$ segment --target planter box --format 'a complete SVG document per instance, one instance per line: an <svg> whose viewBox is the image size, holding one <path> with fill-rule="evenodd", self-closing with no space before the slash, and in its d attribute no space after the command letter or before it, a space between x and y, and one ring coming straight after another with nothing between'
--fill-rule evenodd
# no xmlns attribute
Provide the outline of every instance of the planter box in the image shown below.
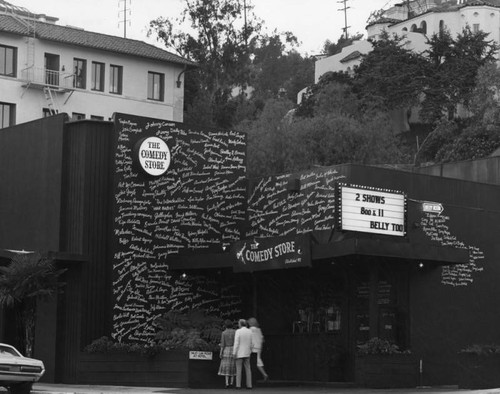
<svg viewBox="0 0 500 394"><path fill-rule="evenodd" d="M458 359L458 381L460 389L483 389L496 388L500 387L500 355L493 355L459 354Z"/></svg>
<svg viewBox="0 0 500 394"><path fill-rule="evenodd" d="M190 357L188 363L188 388L223 388L225 384L224 377L218 375L218 373L220 362L220 358L213 352L208 352L212 354L210 359L206 359L200 358L198 359Z"/></svg>
<svg viewBox="0 0 500 394"><path fill-rule="evenodd" d="M418 386L418 370L419 364L417 359L413 355L399 354L393 355L357 355L355 362L355 381L357 385L370 388L411 388Z"/></svg>
<svg viewBox="0 0 500 394"><path fill-rule="evenodd" d="M220 360L189 360L189 352L185 350L173 350L150 357L129 353L114 352L97 354L80 353L78 363L77 384L98 384L132 386L159 387L191 387L192 383L196 388L224 387L224 379L217 375Z"/></svg>

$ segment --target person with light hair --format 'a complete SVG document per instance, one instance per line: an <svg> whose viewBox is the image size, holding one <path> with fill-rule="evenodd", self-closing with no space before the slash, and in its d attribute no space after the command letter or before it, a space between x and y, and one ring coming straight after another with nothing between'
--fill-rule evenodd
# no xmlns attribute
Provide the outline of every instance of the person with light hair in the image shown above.
<svg viewBox="0 0 500 394"><path fill-rule="evenodd" d="M247 320L252 334L252 353L256 355L256 364L257 368L263 376L264 381L268 380L268 375L264 368L264 364L261 357L262 350L264 341L264 337L258 323L257 318L252 317Z"/></svg>
<svg viewBox="0 0 500 394"><path fill-rule="evenodd" d="M247 328L247 323L245 319L240 319L238 323L239 328L236 330L233 351L236 361L236 389L241 388L242 372L242 368L245 368L246 386L247 390L252 388L252 378L250 362L250 358L252 351L252 334L249 328Z"/></svg>

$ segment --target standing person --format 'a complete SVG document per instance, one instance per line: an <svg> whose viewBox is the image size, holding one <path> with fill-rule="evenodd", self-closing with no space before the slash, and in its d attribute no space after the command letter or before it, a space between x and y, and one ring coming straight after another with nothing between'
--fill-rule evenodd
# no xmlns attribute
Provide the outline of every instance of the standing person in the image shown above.
<svg viewBox="0 0 500 394"><path fill-rule="evenodd" d="M262 362L261 354L264 341L264 337L260 328L257 319L252 317L248 319L248 323L252 334L252 353L256 355L256 364L257 368L263 376L264 381L268 380L268 375L265 370L263 360Z"/></svg>
<svg viewBox="0 0 500 394"><path fill-rule="evenodd" d="M252 346L252 337L251 330L247 326L246 319L240 319L238 323L239 328L236 331L233 352L236 359L236 388L241 388L242 370L243 365L245 369L246 385L247 389L252 389L252 380L250 362L250 358Z"/></svg>
<svg viewBox="0 0 500 394"><path fill-rule="evenodd" d="M225 376L225 387L228 388L234 385L234 381L236 374L236 367L235 358L233 352L235 336L235 330L233 327L233 323L229 320L224 321L225 329L221 335L220 352L220 356L221 360L218 375Z"/></svg>

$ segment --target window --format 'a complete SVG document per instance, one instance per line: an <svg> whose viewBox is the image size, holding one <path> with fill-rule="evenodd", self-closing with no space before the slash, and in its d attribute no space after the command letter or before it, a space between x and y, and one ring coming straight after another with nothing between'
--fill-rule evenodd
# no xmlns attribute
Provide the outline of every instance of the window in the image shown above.
<svg viewBox="0 0 500 394"><path fill-rule="evenodd" d="M91 89L93 90L100 91L104 91L104 71L105 67L104 63L92 62L92 84Z"/></svg>
<svg viewBox="0 0 500 394"><path fill-rule="evenodd" d="M110 83L109 92L115 94L122 94L122 81L123 67L121 66L114 65L110 65Z"/></svg>
<svg viewBox="0 0 500 394"><path fill-rule="evenodd" d="M0 75L14 77L16 76L17 62L17 50L16 48L0 45Z"/></svg>
<svg viewBox="0 0 500 394"><path fill-rule="evenodd" d="M157 73L153 72L148 72L148 94L147 98L151 100L162 101L164 100L164 74Z"/></svg>
<svg viewBox="0 0 500 394"><path fill-rule="evenodd" d="M420 25L420 27L419 32L425 34L427 34L427 25L425 21L422 21Z"/></svg>
<svg viewBox="0 0 500 394"><path fill-rule="evenodd" d="M480 30L480 25L478 24L473 24L473 31L474 33L478 33Z"/></svg>
<svg viewBox="0 0 500 394"><path fill-rule="evenodd" d="M74 87L84 89L86 88L86 60L80 59L75 58L73 62L74 76Z"/></svg>
<svg viewBox="0 0 500 394"><path fill-rule="evenodd" d="M85 119L85 114L81 113L79 113L73 112L72 115L71 120L80 120Z"/></svg>
<svg viewBox="0 0 500 394"><path fill-rule="evenodd" d="M15 105L13 104L5 103L1 103L0 101L0 129L15 125Z"/></svg>
<svg viewBox="0 0 500 394"><path fill-rule="evenodd" d="M444 20L440 20L439 23L439 32L440 34L444 33L445 29L445 24Z"/></svg>

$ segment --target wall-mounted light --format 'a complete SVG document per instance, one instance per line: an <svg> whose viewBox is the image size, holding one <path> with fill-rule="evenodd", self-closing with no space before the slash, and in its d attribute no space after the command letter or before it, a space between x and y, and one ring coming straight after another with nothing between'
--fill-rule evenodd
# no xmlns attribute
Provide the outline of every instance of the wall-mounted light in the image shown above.
<svg viewBox="0 0 500 394"><path fill-rule="evenodd" d="M424 268L424 263L420 262L419 261L418 266L420 269Z"/></svg>
<svg viewBox="0 0 500 394"><path fill-rule="evenodd" d="M181 275L181 276L183 279L187 278L187 275L184 271Z"/></svg>
<svg viewBox="0 0 500 394"><path fill-rule="evenodd" d="M300 179L298 178L290 178L288 181L287 186L287 190L291 193L296 193L300 192Z"/></svg>

